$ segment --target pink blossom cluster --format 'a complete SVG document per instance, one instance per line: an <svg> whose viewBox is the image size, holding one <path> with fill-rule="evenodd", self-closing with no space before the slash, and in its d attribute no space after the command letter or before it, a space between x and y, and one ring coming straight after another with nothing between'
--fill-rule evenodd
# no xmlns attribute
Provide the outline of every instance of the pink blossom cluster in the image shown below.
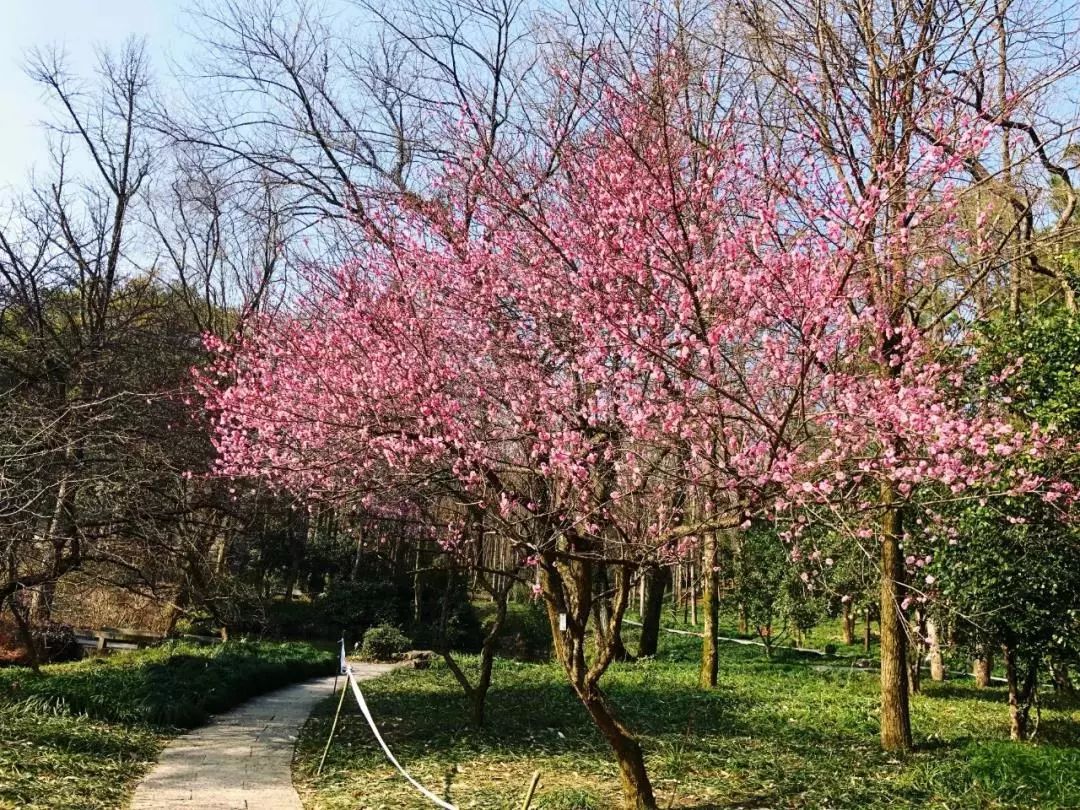
<svg viewBox="0 0 1080 810"><path fill-rule="evenodd" d="M468 142L434 180L426 203L411 196L373 201L363 250L329 276L315 274L290 311L254 316L230 342L208 340L217 360L199 380L214 422L220 474L262 476L277 486L314 497L399 490L439 474L502 521L531 521L653 553L682 554L720 512L741 523L749 513L809 504L864 503L871 483L890 482L902 498L929 480L958 492L992 478L1013 493L1045 484L1015 458L1037 458L1053 444L1049 436L1020 430L964 395L957 347L936 345L903 315L906 295L931 283L956 248L974 239L959 225L957 196L948 179L966 155L985 146L984 129L927 122L950 147L926 146L908 166L881 165L859 201L848 200L813 163L796 155L764 157L746 147L733 121L705 126L673 92L663 117L647 97L606 95L588 128L540 143L518 144L509 158Z"/></svg>

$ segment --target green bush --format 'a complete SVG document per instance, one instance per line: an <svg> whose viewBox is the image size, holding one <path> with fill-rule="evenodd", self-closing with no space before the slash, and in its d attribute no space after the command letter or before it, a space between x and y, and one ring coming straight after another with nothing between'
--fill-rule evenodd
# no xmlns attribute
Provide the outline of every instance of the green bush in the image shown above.
<svg viewBox="0 0 1080 810"><path fill-rule="evenodd" d="M369 629L364 635L361 650L361 655L365 660L376 661L396 660L411 648L411 640L397 628L391 625L384 624Z"/></svg>
<svg viewBox="0 0 1080 810"><path fill-rule="evenodd" d="M307 644L229 643L207 647L180 642L171 642L150 649L43 668L40 676L25 668L0 669L0 703L17 704L26 710L55 714L83 715L95 720L129 723L147 723L154 726L190 728L205 722L209 714L225 710L258 694L301 680L332 672L337 658L332 651L317 649Z"/></svg>

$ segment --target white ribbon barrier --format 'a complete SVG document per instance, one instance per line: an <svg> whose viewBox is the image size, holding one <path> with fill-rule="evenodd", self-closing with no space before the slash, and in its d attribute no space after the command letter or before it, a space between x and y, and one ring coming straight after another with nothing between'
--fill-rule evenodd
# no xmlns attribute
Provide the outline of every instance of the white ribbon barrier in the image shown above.
<svg viewBox="0 0 1080 810"><path fill-rule="evenodd" d="M350 666L346 665L345 673L359 707L371 730L386 756L407 781L413 785L418 791L435 804L445 810L458 810L455 806L446 802L424 787L407 772L394 756L381 735L375 723Z"/></svg>

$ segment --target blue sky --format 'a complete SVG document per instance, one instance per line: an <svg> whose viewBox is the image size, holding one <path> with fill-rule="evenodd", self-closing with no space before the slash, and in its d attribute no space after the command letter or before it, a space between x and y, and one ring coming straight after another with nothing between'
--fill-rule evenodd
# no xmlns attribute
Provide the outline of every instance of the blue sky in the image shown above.
<svg viewBox="0 0 1080 810"><path fill-rule="evenodd" d="M116 47L131 35L145 37L149 45L155 74L163 80L167 73L166 57L182 46L181 20L185 0L0 0L0 189L22 186L33 163L41 165L47 157L44 135L37 124L49 114L39 90L25 75L23 68L27 51L33 47L62 46L68 54L70 67L76 75L88 76L96 63L95 47Z"/></svg>

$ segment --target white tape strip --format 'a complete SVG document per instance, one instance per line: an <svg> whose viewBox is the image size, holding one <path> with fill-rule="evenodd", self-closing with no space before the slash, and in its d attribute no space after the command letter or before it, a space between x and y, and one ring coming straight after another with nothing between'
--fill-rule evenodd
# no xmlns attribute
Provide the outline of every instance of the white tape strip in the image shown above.
<svg viewBox="0 0 1080 810"><path fill-rule="evenodd" d="M444 810L459 810L454 806L444 801L424 787L408 773L393 755L380 733L376 725L356 680L350 667L346 667L346 674L359 707L368 724L386 756L402 775L409 782L422 794Z"/></svg>

